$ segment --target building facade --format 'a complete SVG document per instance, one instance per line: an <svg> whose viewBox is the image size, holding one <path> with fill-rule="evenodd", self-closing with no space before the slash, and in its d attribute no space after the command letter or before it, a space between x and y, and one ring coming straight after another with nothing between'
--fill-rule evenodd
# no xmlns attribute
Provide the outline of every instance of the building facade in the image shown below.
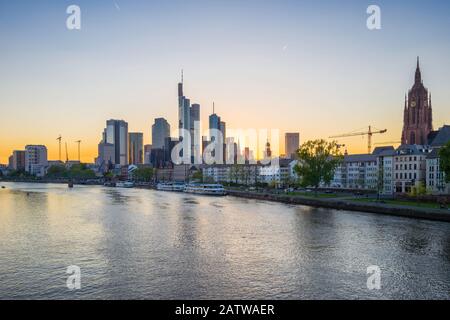
<svg viewBox="0 0 450 320"><path fill-rule="evenodd" d="M128 123L122 120L108 120L106 128L103 135L103 139L101 143L107 144L114 145L114 159L113 164L125 166L128 165Z"/></svg>
<svg viewBox="0 0 450 320"><path fill-rule="evenodd" d="M152 147L155 149L161 149L164 147L165 141L166 138L170 137L170 125L166 119L162 118L156 118L153 125L152 126Z"/></svg>
<svg viewBox="0 0 450 320"><path fill-rule="evenodd" d="M422 185L426 186L426 159L431 150L427 146L413 145L401 145L396 151L394 158L394 171L393 169L395 185L395 193L407 193L411 192L412 188Z"/></svg>
<svg viewBox="0 0 450 320"><path fill-rule="evenodd" d="M300 146L300 134L298 133L286 133L285 136L285 154L287 158L291 158L291 159L295 158L296 153Z"/></svg>
<svg viewBox="0 0 450 320"><path fill-rule="evenodd" d="M115 163L115 148L114 144L112 144L101 142L98 146L98 156L96 160L96 165L100 167L103 167L116 164Z"/></svg>
<svg viewBox="0 0 450 320"><path fill-rule="evenodd" d="M139 165L144 163L144 159L143 140L143 133L129 133L129 144L128 142L129 149L128 156L129 154L129 159L128 164L131 165Z"/></svg>
<svg viewBox="0 0 450 320"><path fill-rule="evenodd" d="M150 158L151 156L151 152L153 147L150 143L149 145L144 145L144 164L149 165L151 164Z"/></svg>
<svg viewBox="0 0 450 320"><path fill-rule="evenodd" d="M25 170L25 154L26 152L22 150L14 150L11 158L10 169L17 171L20 171Z"/></svg>
<svg viewBox="0 0 450 320"><path fill-rule="evenodd" d="M394 161L395 151L392 146L392 149L382 150L378 155L378 164L379 168L378 173L379 173L378 178L379 190L381 194L386 195L393 195L395 190L394 189Z"/></svg>
<svg viewBox="0 0 450 320"><path fill-rule="evenodd" d="M47 166L48 166L47 149L44 145L27 145L25 148L25 171L32 175L35 175L39 177L43 177L45 175Z"/></svg>
<svg viewBox="0 0 450 320"><path fill-rule="evenodd" d="M445 182L445 173L441 169L440 164L439 153L439 149L435 149L426 157L426 186L429 191L434 194L450 194L450 184Z"/></svg>

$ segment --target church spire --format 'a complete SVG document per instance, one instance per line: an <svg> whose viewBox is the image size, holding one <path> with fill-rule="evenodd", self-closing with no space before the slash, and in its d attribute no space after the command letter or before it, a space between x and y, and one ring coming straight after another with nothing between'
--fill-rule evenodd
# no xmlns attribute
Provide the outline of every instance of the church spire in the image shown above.
<svg viewBox="0 0 450 320"><path fill-rule="evenodd" d="M420 60L418 55L417 60L417 66L415 76L415 80L416 84L420 84L422 82L420 66Z"/></svg>

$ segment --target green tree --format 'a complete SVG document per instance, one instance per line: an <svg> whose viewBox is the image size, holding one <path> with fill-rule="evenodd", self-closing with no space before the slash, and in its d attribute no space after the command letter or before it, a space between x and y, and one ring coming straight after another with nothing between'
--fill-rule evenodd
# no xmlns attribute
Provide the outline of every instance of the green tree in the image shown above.
<svg viewBox="0 0 450 320"><path fill-rule="evenodd" d="M68 171L68 177L72 179L78 179L83 180L90 179L94 179L96 176L94 171L87 168L86 164L76 164L71 166L71 167Z"/></svg>
<svg viewBox="0 0 450 320"><path fill-rule="evenodd" d="M134 180L144 182L150 182L153 178L154 174L154 170L151 168L138 168L133 172L133 176Z"/></svg>
<svg viewBox="0 0 450 320"><path fill-rule="evenodd" d="M68 171L64 165L53 165L49 167L47 171L47 177L52 178L67 178L68 176Z"/></svg>
<svg viewBox="0 0 450 320"><path fill-rule="evenodd" d="M317 190L321 182L329 184L333 178L335 170L341 162L343 158L338 145L335 141L331 142L328 142L324 140L315 140L313 141L309 141L303 144L297 152L299 163L295 166L295 171L299 177L301 186L306 187L314 187L317 196Z"/></svg>
<svg viewBox="0 0 450 320"><path fill-rule="evenodd" d="M241 180L242 174L241 165L235 164L234 165L230 167L229 176L230 174L230 179L232 182L233 180L235 184L238 185L240 178Z"/></svg>
<svg viewBox="0 0 450 320"><path fill-rule="evenodd" d="M203 172L201 170L197 170L199 171L194 172L192 176L192 180L197 180L195 181L203 182L204 178L203 176Z"/></svg>
<svg viewBox="0 0 450 320"><path fill-rule="evenodd" d="M445 146L440 149L439 154L440 167L442 171L445 175L445 181L450 184L450 140Z"/></svg>

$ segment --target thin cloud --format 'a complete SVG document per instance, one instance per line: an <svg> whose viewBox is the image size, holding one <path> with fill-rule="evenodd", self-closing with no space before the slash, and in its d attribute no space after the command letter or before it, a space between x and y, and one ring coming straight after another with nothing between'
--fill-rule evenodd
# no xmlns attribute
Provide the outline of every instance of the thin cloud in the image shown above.
<svg viewBox="0 0 450 320"><path fill-rule="evenodd" d="M117 10L119 11L122 9L120 7L116 1L114 1L114 4Z"/></svg>

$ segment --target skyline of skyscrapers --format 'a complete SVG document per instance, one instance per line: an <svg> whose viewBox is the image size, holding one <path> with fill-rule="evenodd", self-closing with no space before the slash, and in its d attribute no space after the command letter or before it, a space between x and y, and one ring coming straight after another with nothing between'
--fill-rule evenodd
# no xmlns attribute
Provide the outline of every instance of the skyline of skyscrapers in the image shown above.
<svg viewBox="0 0 450 320"><path fill-rule="evenodd" d="M183 131L180 131L180 137L175 138L171 137L170 124L164 117L154 118L154 123L151 128L151 145L147 145L144 151L144 134L140 132L128 132L128 124L125 120L111 119L106 121L106 126L102 134L102 138L98 146L98 155L95 159L95 164L100 167L135 164L156 164L164 166L171 162L171 151L183 138ZM240 158L239 138L238 143L230 142L231 147L227 147L228 141L234 141L234 137L227 137L226 123L215 111L215 106L213 102L213 112L209 117L210 141L201 136L201 106L197 102L191 105L190 100L184 95L183 80L183 75L182 80L178 85L179 111L179 128L190 134L191 163L195 163L195 159L202 161L203 152L208 145L215 142L223 146L217 149L223 155L219 158L225 162L233 160L227 159L228 153L232 159ZM9 160L10 164L19 163L19 165L10 165L11 168L20 167L20 160L14 160L14 153ZM248 150L248 154L253 152Z"/></svg>

